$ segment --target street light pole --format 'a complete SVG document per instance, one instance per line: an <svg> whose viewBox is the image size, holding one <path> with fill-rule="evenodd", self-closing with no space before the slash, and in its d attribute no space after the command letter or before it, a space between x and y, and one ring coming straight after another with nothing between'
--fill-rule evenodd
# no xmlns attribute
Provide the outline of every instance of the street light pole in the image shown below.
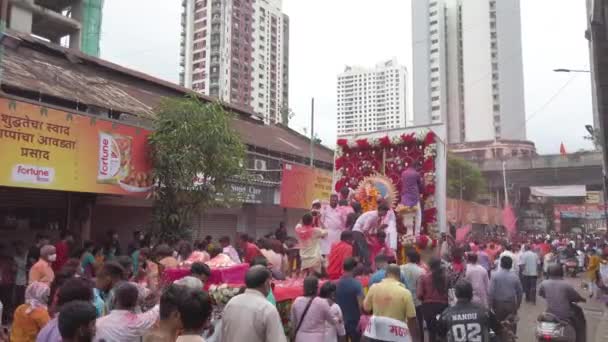
<svg viewBox="0 0 608 342"><path fill-rule="evenodd" d="M503 183L505 199L505 203L504 206L505 208L509 206L509 202L507 185L506 172L506 159L505 161L503 158L502 163Z"/></svg>
<svg viewBox="0 0 608 342"><path fill-rule="evenodd" d="M558 69L553 69L554 72L575 73L590 73L590 71L588 70L577 69L573 69L557 68Z"/></svg>

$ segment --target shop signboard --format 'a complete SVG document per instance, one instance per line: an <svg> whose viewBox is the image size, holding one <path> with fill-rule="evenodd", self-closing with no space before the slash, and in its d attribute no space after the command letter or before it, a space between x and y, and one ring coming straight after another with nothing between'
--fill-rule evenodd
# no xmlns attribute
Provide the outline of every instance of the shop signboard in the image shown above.
<svg viewBox="0 0 608 342"><path fill-rule="evenodd" d="M232 195L239 201L244 203L255 204L273 204L274 198L274 193L275 187L270 186L261 186L253 184L248 184L236 182L230 182L229 187Z"/></svg>
<svg viewBox="0 0 608 342"><path fill-rule="evenodd" d="M291 208L308 209L311 207L312 201L316 199L328 201L332 191L332 172L300 165L285 163L283 169L281 183L281 198L280 205L285 208Z"/></svg>
<svg viewBox="0 0 608 342"><path fill-rule="evenodd" d="M4 98L0 98L0 186L122 195L146 197L152 188L153 182L147 140L150 131L93 116L86 116Z"/></svg>
<svg viewBox="0 0 608 342"><path fill-rule="evenodd" d="M577 205L561 204L559 205L554 205L554 223L556 231L560 231L561 225L561 219L576 219L599 220L605 220L605 209L603 205L599 204L585 204Z"/></svg>
<svg viewBox="0 0 608 342"><path fill-rule="evenodd" d="M601 192L599 191L587 191L586 196L585 203L590 204L599 204L601 201Z"/></svg>

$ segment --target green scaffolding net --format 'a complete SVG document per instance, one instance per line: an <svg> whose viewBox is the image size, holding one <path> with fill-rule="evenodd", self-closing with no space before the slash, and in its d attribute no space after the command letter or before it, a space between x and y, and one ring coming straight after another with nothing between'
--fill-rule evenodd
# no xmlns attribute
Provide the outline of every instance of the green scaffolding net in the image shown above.
<svg viewBox="0 0 608 342"><path fill-rule="evenodd" d="M102 20L102 13L104 0L82 0L83 9L81 43L81 50L85 53L97 57L100 55L100 43Z"/></svg>

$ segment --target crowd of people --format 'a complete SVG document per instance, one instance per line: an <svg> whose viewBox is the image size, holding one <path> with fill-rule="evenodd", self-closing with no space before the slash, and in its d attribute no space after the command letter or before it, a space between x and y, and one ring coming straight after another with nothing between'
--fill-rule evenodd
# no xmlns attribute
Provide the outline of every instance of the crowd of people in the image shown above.
<svg viewBox="0 0 608 342"><path fill-rule="evenodd" d="M415 245L404 246L405 262L398 265L397 213L380 199L375 209L365 212L346 192L331 196L328 202L314 201L310 211L303 216L291 238L284 224L271 233L256 240L246 234L240 235L234 246L227 235L215 241L211 236L193 242L155 243L150 236L137 231L125 249L115 232L110 232L101 246L87 240L78 248L72 233L64 231L54 245L41 233L29 250L21 243L15 243L12 256L6 247L0 249L0 300L3 305L3 339L18 342L40 341L253 341L392 341L398 336L417 341L460 341L465 336L470 340L488 341L491 334L499 335L504 342L516 337L518 311L523 300L535 305L537 293L547 300L547 311L579 327L584 326L584 316L569 304L586 300L563 277L563 260L576 259L581 271L585 269L590 298L605 300L608 257L607 240L594 236L517 234L472 234L456 242L453 231L441 236L439 246L433 250L422 249ZM224 302L216 298L207 284L213 268L231 267L242 263L249 264L242 287ZM303 295L293 300L286 325L280 317L273 291L273 283L287 279L303 279ZM174 268L187 268L191 274L168 284L162 274Z"/></svg>

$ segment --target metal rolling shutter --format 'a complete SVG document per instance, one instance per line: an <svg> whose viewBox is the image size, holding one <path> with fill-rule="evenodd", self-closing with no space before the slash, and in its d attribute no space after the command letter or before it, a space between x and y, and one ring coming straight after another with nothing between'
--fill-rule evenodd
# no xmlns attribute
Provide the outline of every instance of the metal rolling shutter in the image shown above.
<svg viewBox="0 0 608 342"><path fill-rule="evenodd" d="M23 188L0 187L0 207L7 208L44 208L65 209L67 206L67 199L68 193L59 191L41 190L35 190Z"/></svg>
<svg viewBox="0 0 608 342"><path fill-rule="evenodd" d="M237 223L238 219L236 215L228 214L204 214L197 217L196 216L193 235L195 238L203 238L208 235L211 235L216 242L221 236L229 236L233 241L236 237L237 233Z"/></svg>

